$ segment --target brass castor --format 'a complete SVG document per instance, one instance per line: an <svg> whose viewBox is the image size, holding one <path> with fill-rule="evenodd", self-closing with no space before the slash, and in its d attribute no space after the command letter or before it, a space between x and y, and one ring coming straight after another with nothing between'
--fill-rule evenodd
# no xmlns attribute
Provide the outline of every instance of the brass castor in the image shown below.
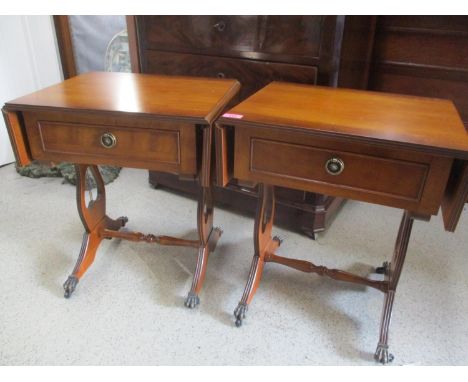
<svg viewBox="0 0 468 382"><path fill-rule="evenodd" d="M79 281L77 277L73 276L69 276L65 283L63 285L64 291L64 297L66 298L70 298L71 295L74 291L78 282Z"/></svg>
<svg viewBox="0 0 468 382"><path fill-rule="evenodd" d="M236 319L235 323L236 327L240 327L242 324L242 320L246 318L247 306L247 305L243 303L239 303L237 307L234 312L234 315Z"/></svg>
<svg viewBox="0 0 468 382"><path fill-rule="evenodd" d="M187 308L192 309L196 307L200 302L200 301L199 297L195 294L191 292L190 292L187 297L184 303L184 304Z"/></svg>

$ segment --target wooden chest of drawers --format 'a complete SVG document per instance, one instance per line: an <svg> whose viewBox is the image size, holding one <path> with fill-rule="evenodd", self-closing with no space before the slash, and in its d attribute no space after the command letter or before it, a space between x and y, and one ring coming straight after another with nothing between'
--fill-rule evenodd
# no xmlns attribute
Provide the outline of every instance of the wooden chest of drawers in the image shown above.
<svg viewBox="0 0 468 382"><path fill-rule="evenodd" d="M315 84L317 80L319 62L328 59L322 56L327 50L331 51L334 45L333 34L323 35L325 25L334 31L337 20L320 16L172 16L150 16L138 18L138 33L140 41L141 72L226 78L235 78L241 82L240 99L243 99L273 80L279 80ZM329 80L329 74L325 76L325 68L321 68L322 82Z"/></svg>

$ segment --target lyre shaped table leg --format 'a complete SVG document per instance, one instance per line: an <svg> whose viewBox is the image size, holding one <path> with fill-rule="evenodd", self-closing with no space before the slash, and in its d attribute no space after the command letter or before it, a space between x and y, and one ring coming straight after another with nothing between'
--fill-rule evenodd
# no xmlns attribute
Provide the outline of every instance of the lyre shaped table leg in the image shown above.
<svg viewBox="0 0 468 382"><path fill-rule="evenodd" d="M394 254L392 260L387 269L389 285L388 290L385 295L380 328L380 336L376 351L374 355L375 360L384 364L393 361L394 356L388 352L388 335L394 299L394 297L405 259L414 219L408 211L405 211L402 218L395 246Z"/></svg>
<svg viewBox="0 0 468 382"><path fill-rule="evenodd" d="M105 215L106 206L105 203L105 186L97 166L81 165L75 165L77 184L76 182L77 195L77 205L79 214L85 229L82 245L76 264L72 273L63 285L65 291L64 296L68 299L75 289L78 282L83 275L92 264L98 247L103 238L102 232L106 229L117 230L124 226L128 220L126 217L121 217L115 220L111 219ZM87 205L85 197L87 180L86 174L89 168L96 182L97 188L97 194L96 199L91 201Z"/></svg>
<svg viewBox="0 0 468 382"><path fill-rule="evenodd" d="M259 184L259 199L257 207L254 230L254 244L255 250L248 278L242 298L234 312L236 326L241 326L249 305L259 285L265 262L265 255L269 252L273 253L280 244L281 240L276 237L272 239L271 235L274 217L275 202L274 191L274 187L269 185Z"/></svg>
<svg viewBox="0 0 468 382"><path fill-rule="evenodd" d="M197 219L198 232L200 244L196 268L191 288L185 301L185 306L189 308L194 308L199 304L200 300L198 296L204 282L209 255L215 248L218 240L222 233L221 229L217 228L213 228L213 203L211 187L201 187L198 200Z"/></svg>

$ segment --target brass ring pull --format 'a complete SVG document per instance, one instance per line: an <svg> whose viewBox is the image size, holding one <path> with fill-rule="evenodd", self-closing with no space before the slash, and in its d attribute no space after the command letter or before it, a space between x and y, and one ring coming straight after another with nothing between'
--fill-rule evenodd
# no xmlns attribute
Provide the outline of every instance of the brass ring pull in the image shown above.
<svg viewBox="0 0 468 382"><path fill-rule="evenodd" d="M224 31L224 30L226 26L225 22L223 21L221 21L213 25L213 28L215 28L220 32Z"/></svg>
<svg viewBox="0 0 468 382"><path fill-rule="evenodd" d="M111 133L103 133L100 139L101 143L102 146L106 148L111 148L115 146L117 142L117 140L115 136Z"/></svg>
<svg viewBox="0 0 468 382"><path fill-rule="evenodd" d="M334 157L330 159L325 163L325 168L327 172L331 175L339 175L344 169L344 163L340 158Z"/></svg>

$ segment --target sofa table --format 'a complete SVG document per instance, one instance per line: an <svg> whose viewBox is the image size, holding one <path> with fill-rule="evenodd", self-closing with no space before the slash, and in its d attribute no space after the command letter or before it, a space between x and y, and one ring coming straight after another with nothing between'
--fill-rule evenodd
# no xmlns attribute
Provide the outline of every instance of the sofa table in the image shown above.
<svg viewBox="0 0 468 382"><path fill-rule="evenodd" d="M65 297L70 297L80 279L92 263L101 240L115 238L168 245L198 248L198 259L191 289L185 301L186 307L194 308L199 302L199 293L204 279L209 253L213 251L222 232L219 228L213 228L213 210L211 194L211 169L213 122L239 90L240 84L234 80L173 77L125 73L94 72L81 75L5 104L3 112L18 165L25 166L32 160L51 162L68 161L76 164L78 212L85 229L81 250L76 265L64 285ZM106 216L106 201L104 184L97 166L102 164L156 170L176 174L183 179L197 179L200 186L197 217L198 240L188 240L171 237L120 230L128 221L125 216L114 220ZM87 201L87 177L93 177L97 186L97 196Z"/></svg>
<svg viewBox="0 0 468 382"><path fill-rule="evenodd" d="M235 313L236 325L240 326L260 281L265 264L272 261L305 272L311 272L338 280L367 285L383 292L385 296L378 346L374 356L377 361L385 364L394 358L388 351L388 331L394 298L404 261L414 219L428 220L437 213L442 203L445 218L452 219L447 229L453 231L467 196L468 184L466 166L453 165L455 158L457 163L465 163L468 158L468 135L456 110L451 101L380 93L273 82L223 115L216 124L217 178L221 185L234 178L239 182L257 185L260 193L254 229L254 255L245 291ZM347 272L316 265L310 262L280 256L275 253L281 242L279 238L271 236L275 202L274 185L396 207L404 210L392 260L375 270L384 275L383 280L374 280ZM456 179L456 190L443 197L446 187L452 177ZM460 171L460 166L464 172L459 176L450 176L451 171Z"/></svg>

